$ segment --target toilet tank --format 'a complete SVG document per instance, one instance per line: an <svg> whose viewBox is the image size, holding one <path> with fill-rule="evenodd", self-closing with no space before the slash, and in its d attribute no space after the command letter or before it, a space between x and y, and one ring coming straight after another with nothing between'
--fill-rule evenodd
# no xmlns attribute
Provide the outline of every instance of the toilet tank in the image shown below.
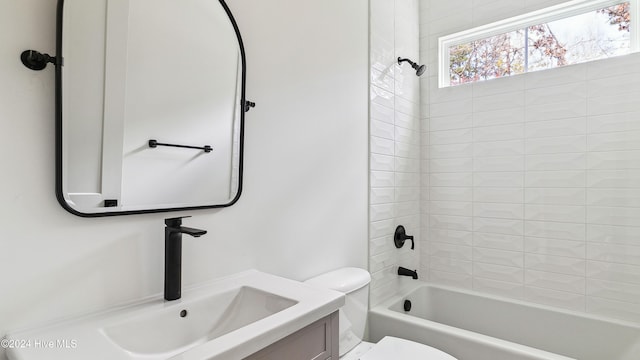
<svg viewBox="0 0 640 360"><path fill-rule="evenodd" d="M326 288L341 292L345 294L345 305L339 309L339 352L341 356L352 349L362 341L364 334L368 310L368 289L371 278L369 273L366 270L358 268L348 267L335 270L307 280L306 283L315 287Z"/></svg>

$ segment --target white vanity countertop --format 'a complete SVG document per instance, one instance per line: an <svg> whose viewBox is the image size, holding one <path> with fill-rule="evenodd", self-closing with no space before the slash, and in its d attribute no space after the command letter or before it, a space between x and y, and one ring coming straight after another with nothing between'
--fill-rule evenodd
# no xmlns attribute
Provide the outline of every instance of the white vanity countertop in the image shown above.
<svg viewBox="0 0 640 360"><path fill-rule="evenodd" d="M181 299L167 302L160 295L113 309L33 330L12 333L7 336L14 346L6 350L10 360L159 360L163 359L188 360L241 359L330 314L339 309L345 302L344 295L336 291L315 288L303 283L253 270L249 270L201 285L187 288L183 292ZM105 333L105 329L137 317L174 310L178 313L180 309L200 299L240 288L247 287L259 290L292 300L296 303L285 309L220 336L210 340L204 339L196 344L191 345L182 353L171 352L162 354L139 354L128 351L114 343Z"/></svg>

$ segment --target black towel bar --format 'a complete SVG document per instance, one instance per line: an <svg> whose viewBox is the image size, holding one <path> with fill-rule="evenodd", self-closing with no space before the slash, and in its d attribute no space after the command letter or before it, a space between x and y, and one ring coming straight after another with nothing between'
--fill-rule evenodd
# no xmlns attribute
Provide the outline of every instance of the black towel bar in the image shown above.
<svg viewBox="0 0 640 360"><path fill-rule="evenodd" d="M206 153L208 153L212 151L212 147L208 145L203 146L203 147L184 145L161 143L154 139L148 140L148 144L150 148L155 148L158 146L162 146L175 147L182 148L197 149L202 150Z"/></svg>

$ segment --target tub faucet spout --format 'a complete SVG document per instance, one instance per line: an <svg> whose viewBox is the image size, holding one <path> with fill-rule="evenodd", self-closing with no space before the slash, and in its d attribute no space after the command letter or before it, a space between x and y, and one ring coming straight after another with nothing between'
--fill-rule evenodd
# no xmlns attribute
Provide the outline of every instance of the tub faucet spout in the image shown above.
<svg viewBox="0 0 640 360"><path fill-rule="evenodd" d="M398 270L398 275L405 276L409 276L413 278L414 279L418 279L417 270L412 271L403 267L399 267Z"/></svg>

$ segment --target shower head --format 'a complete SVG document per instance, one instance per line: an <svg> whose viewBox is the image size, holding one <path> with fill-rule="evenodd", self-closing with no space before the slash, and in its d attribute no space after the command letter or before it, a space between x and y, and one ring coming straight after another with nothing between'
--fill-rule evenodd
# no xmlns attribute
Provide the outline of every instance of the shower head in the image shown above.
<svg viewBox="0 0 640 360"><path fill-rule="evenodd" d="M405 59L398 57L398 62L399 66L402 62L408 62L412 67L412 68L416 70L416 74L417 76L421 76L425 71L426 69L426 65L418 65L417 63L405 58Z"/></svg>

